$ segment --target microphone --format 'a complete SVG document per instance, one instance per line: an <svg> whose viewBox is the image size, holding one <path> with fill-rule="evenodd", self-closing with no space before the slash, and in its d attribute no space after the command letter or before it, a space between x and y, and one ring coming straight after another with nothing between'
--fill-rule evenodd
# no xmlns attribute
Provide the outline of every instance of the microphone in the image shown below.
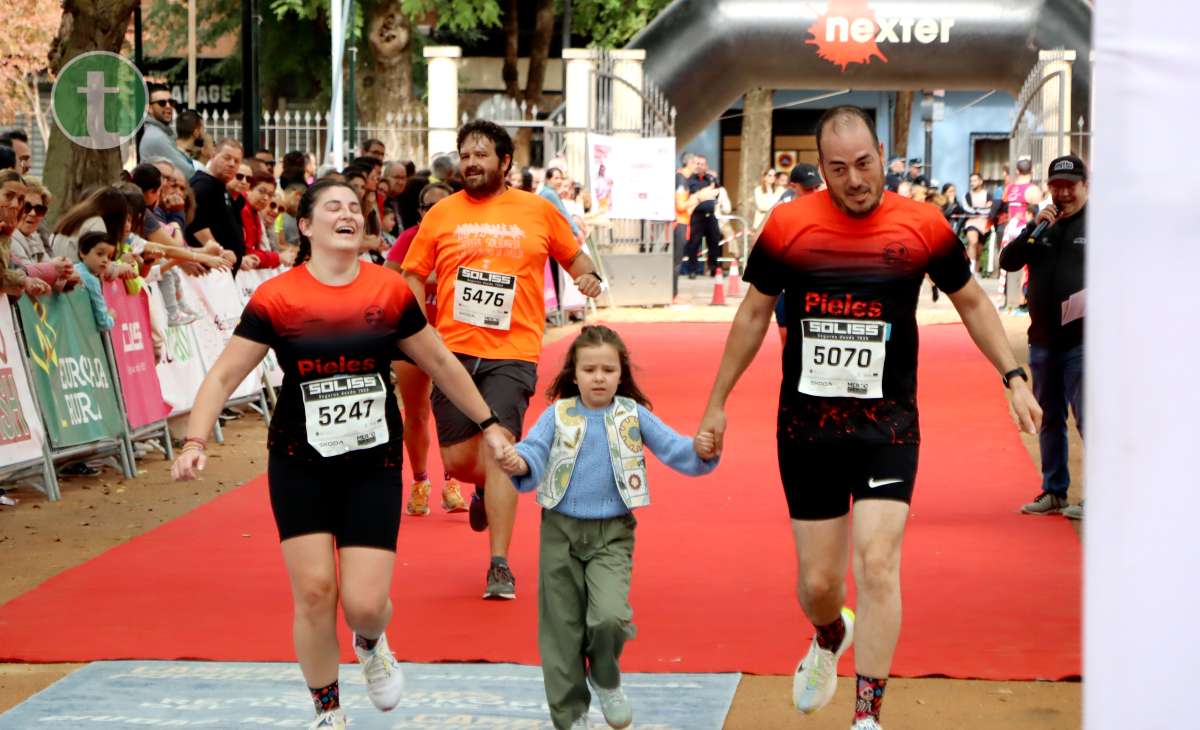
<svg viewBox="0 0 1200 730"><path fill-rule="evenodd" d="M1053 223L1050 221L1043 221L1038 224L1027 239L1027 244L1035 244L1041 236Z"/></svg>

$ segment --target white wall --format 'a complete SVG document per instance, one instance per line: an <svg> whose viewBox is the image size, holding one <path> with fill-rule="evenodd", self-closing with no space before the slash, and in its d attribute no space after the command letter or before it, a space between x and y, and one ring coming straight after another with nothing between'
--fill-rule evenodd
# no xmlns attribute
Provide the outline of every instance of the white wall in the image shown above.
<svg viewBox="0 0 1200 730"><path fill-rule="evenodd" d="M1087 325L1087 494L1085 608L1085 726L1090 730L1174 730L1199 727L1193 681L1200 664L1200 539L1196 506L1200 488L1200 379L1196 313L1200 252L1196 222L1196 182L1200 159L1193 120L1200 111L1200 60L1196 53L1195 29L1200 25L1200 7L1187 0L1104 0L1096 3L1094 108L1096 125L1088 262L1089 314Z"/></svg>

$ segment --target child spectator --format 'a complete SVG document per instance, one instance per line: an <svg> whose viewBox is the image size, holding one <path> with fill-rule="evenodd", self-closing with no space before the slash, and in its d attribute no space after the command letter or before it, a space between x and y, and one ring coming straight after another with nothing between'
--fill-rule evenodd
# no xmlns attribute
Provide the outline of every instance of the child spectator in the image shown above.
<svg viewBox="0 0 1200 730"><path fill-rule="evenodd" d="M78 237L78 249L81 260L74 265L89 294L97 327L103 331L110 331L115 324L105 302L101 286L101 279L106 275L116 249L104 231L88 231Z"/></svg>

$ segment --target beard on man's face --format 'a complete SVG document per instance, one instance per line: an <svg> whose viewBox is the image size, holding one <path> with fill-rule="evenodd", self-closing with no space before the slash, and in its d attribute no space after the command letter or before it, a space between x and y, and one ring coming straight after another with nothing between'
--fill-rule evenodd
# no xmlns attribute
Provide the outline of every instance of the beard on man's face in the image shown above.
<svg viewBox="0 0 1200 730"><path fill-rule="evenodd" d="M481 166L473 166L462 170L464 186L467 192L474 197L486 197L499 192L503 185L504 177L498 169L491 169Z"/></svg>

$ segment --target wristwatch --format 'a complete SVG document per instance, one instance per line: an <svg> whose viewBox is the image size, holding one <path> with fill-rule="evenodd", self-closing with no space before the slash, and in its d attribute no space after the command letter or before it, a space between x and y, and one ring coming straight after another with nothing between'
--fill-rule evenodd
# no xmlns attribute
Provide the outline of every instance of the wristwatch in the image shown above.
<svg viewBox="0 0 1200 730"><path fill-rule="evenodd" d="M489 417L477 424L478 427L481 432L493 425L500 423L500 418L492 411Z"/></svg>
<svg viewBox="0 0 1200 730"><path fill-rule="evenodd" d="M1023 367L1018 367L1007 372L1002 375L1002 380L1006 388L1011 388L1011 382L1013 378L1022 378L1029 384L1029 375Z"/></svg>

